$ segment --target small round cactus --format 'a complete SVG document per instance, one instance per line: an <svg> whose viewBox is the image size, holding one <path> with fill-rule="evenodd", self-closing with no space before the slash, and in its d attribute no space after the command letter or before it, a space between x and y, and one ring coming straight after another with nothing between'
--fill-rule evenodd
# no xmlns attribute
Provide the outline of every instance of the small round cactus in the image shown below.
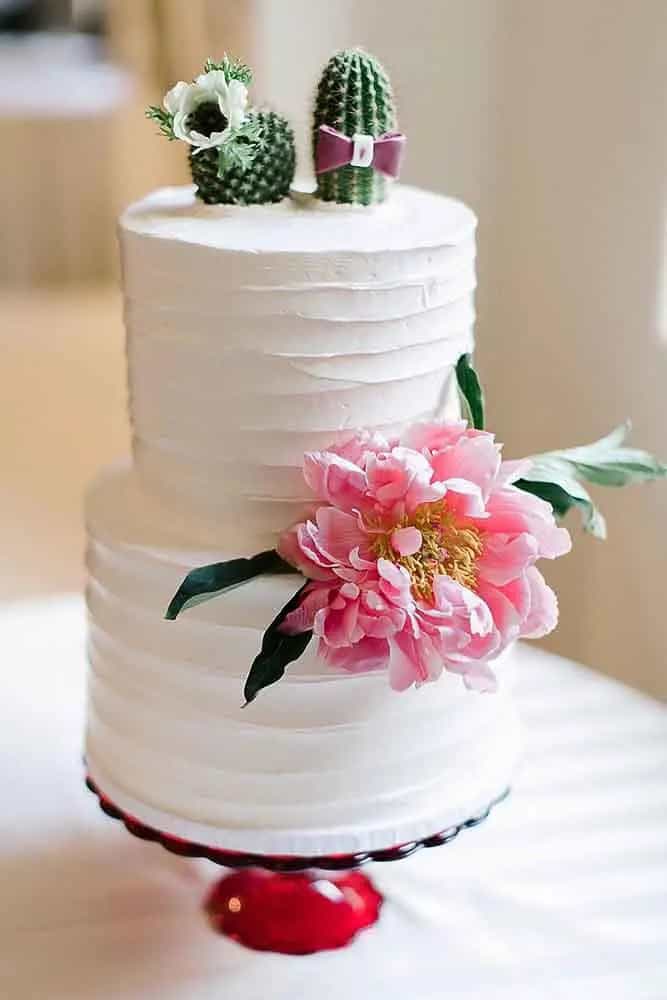
<svg viewBox="0 0 667 1000"><path fill-rule="evenodd" d="M252 70L242 62L225 55L221 61L207 60L202 74L190 83L179 81L165 95L161 106L150 106L146 111L147 116L157 123L161 134L170 140L181 140L188 145L190 166L198 197L206 203L248 205L279 201L288 194L295 167L295 146L293 132L285 119L271 110L247 110L248 86L252 80Z"/></svg>
<svg viewBox="0 0 667 1000"><path fill-rule="evenodd" d="M340 51L331 58L325 67L318 86L314 111L313 130L313 154L316 148L319 126L327 125L350 137L359 132L377 137L397 127L394 99L388 75L380 63L371 55L359 49ZM325 201L367 205L384 201L387 190L387 179L370 166L366 167L346 165L318 176L316 196Z"/></svg>
<svg viewBox="0 0 667 1000"><path fill-rule="evenodd" d="M229 204L244 205L268 203L282 200L289 192L295 169L295 146L293 132L287 120L273 111L265 110L251 110L247 116L247 122L258 125L258 137L253 143L253 158L245 165L230 165L220 176L218 149L212 148L197 152L191 148L189 156L190 167L198 198L208 204ZM196 113L201 117L215 113L218 108L214 105L203 105ZM196 122L196 128L206 127L205 123Z"/></svg>

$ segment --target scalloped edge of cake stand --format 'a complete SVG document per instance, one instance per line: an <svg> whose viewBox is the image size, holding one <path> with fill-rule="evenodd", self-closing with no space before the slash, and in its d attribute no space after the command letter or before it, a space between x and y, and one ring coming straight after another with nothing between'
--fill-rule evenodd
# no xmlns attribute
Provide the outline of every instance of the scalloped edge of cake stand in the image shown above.
<svg viewBox="0 0 667 1000"><path fill-rule="evenodd" d="M185 857L207 859L221 866L233 869L260 868L277 873L292 873L314 869L326 871L349 871L371 862L384 862L401 860L423 849L441 846L452 841L463 831L477 826L487 818L494 807L505 800L510 792L509 786L481 812L456 825L451 826L428 837L383 849L355 853L307 856L271 855L233 851L210 847L172 836L150 827L117 807L97 786L88 775L85 786L97 797L100 808L108 816L123 823L128 832L140 839L157 843L170 852Z"/></svg>

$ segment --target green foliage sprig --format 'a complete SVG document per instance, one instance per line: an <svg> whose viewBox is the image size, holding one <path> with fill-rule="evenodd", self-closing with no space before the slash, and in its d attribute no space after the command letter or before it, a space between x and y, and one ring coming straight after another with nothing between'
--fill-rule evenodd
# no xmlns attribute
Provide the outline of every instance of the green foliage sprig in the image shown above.
<svg viewBox="0 0 667 1000"><path fill-rule="evenodd" d="M242 61L231 57L226 52L222 60L218 61L209 58L205 61L204 68L204 73L215 71L222 71L225 77L228 82L233 79L238 80L248 86L253 82L253 73L250 67Z"/></svg>
<svg viewBox="0 0 667 1000"><path fill-rule="evenodd" d="M173 115L162 107L154 105L146 107L145 116L149 119L153 120L159 125L159 133L171 141L176 140L173 130Z"/></svg>
<svg viewBox="0 0 667 1000"><path fill-rule="evenodd" d="M227 137L217 149L218 153L217 168L217 176L220 180L232 169L245 172L251 167L256 157L260 140L262 136L262 121L255 117L248 117L239 127L230 131Z"/></svg>

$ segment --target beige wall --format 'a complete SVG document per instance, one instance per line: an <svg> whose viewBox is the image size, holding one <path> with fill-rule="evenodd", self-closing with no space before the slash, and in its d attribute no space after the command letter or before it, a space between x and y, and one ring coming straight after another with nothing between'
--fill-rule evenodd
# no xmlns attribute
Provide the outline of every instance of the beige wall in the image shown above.
<svg viewBox="0 0 667 1000"><path fill-rule="evenodd" d="M665 390L667 386L667 342L660 310L660 277L665 265L665 208L667 192L667 61L667 5L662 1L565 0L553 5L516 0L504 5L501 63L494 232L490 252L494 272L488 275L486 310L481 328L482 358L491 382L491 402L506 437L520 453L596 436L631 415L637 440L667 457ZM667 696L667 616L664 611L667 552L667 488L663 484L599 496L608 516L610 540L604 545L579 536L574 554L552 573L561 593L562 627L549 644L660 694Z"/></svg>
<svg viewBox="0 0 667 1000"><path fill-rule="evenodd" d="M667 4L662 0L562 0L558 4L519 0L433 0L331 3L296 0L288 4L258 3L263 89L305 129L308 101L321 63L337 45L364 44L390 66L400 102L401 122L410 139L405 179L466 198L480 214L479 357L488 391L491 422L514 455L591 439L632 415L636 440L667 456L665 405L667 358L664 306L665 233ZM657 486L601 495L611 537L605 545L581 535L574 520L575 553L549 571L561 594L561 626L549 645L667 697L667 615L663 610L667 556L667 487Z"/></svg>

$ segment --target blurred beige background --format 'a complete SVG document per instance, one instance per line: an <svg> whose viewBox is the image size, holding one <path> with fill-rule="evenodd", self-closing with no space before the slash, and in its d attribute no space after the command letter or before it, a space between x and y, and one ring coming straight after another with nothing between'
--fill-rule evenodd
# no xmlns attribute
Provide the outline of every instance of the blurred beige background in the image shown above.
<svg viewBox="0 0 667 1000"><path fill-rule="evenodd" d="M0 519L1 547L0 599L12 600L82 587L81 496L97 466L128 450L122 327L116 283L113 219L122 204L160 184L186 181L184 150L159 140L141 112L176 79L194 75L207 55L229 50L255 63L258 99L268 95L305 135L310 96L320 66L336 46L363 43L391 69L410 150L403 179L464 198L480 215L478 358L488 391L490 422L512 456L592 439L632 415L636 441L667 458L667 295L666 290L667 112L667 4L662 0L562 0L558 4L516 0L341 0L241 0L223 3L203 0L111 0L99 6L107 29L101 54L60 101L57 67L50 100L0 98L3 154L0 160L3 230L0 255L1 439ZM604 545L581 535L574 519L575 552L548 572L561 597L562 623L549 646L662 696L667 696L665 591L667 488L659 485L598 496L609 520L610 540ZM0 81L15 70L0 44Z"/></svg>

